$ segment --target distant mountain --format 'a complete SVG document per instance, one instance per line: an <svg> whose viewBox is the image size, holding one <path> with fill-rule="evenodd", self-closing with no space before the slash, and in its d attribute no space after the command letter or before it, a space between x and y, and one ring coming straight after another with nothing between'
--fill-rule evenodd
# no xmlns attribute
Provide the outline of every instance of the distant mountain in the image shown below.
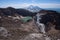
<svg viewBox="0 0 60 40"><path fill-rule="evenodd" d="M43 9L37 6L29 5L31 6L26 7L25 9L30 11L33 12L38 12Z"/></svg>
<svg viewBox="0 0 60 40"><path fill-rule="evenodd" d="M13 16L16 14L18 14L24 16L34 16L35 14L25 9L17 9L10 7L6 8L0 8L0 16L5 16L3 15L8 16L10 15Z"/></svg>

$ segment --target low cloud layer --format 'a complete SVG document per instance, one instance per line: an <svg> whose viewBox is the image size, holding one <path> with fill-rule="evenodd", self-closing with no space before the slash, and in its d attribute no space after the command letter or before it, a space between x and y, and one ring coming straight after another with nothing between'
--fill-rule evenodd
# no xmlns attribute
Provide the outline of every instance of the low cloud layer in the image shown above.
<svg viewBox="0 0 60 40"><path fill-rule="evenodd" d="M41 8L60 8L60 4L56 4L50 3L42 3L36 4L38 3L34 4L30 3L31 4L25 3L21 4L10 4L4 5L0 5L0 8L11 7L17 8L21 8L28 7L30 5L39 6Z"/></svg>

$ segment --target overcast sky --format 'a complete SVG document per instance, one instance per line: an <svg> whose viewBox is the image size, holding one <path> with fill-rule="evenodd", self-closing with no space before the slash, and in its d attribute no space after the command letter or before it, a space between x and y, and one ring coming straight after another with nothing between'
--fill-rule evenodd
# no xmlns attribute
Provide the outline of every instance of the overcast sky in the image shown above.
<svg viewBox="0 0 60 40"><path fill-rule="evenodd" d="M3 8L8 7L12 7L19 8L26 7L30 5L39 6L41 8L60 8L60 0L0 0L0 9L2 7Z"/></svg>

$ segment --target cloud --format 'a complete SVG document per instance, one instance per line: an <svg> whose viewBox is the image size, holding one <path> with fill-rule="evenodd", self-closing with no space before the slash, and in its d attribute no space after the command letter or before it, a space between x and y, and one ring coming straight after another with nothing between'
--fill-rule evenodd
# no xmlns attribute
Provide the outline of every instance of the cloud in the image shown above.
<svg viewBox="0 0 60 40"><path fill-rule="evenodd" d="M43 8L60 8L60 4L56 4L50 3L41 3L43 4L39 4L37 5Z"/></svg>
<svg viewBox="0 0 60 40"><path fill-rule="evenodd" d="M26 7L30 5L39 6L41 8L60 8L60 4L50 3L38 3L40 4L34 3L36 4L32 3L27 4L29 3L24 3L22 4L13 4L1 5L0 7L9 7L9 6L17 8L21 8Z"/></svg>

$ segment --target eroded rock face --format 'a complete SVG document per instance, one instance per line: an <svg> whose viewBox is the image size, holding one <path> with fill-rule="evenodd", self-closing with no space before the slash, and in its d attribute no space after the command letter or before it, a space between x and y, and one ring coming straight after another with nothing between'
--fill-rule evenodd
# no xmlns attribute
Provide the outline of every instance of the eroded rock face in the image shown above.
<svg viewBox="0 0 60 40"><path fill-rule="evenodd" d="M36 22L36 24L40 25L40 26L37 27L41 28L40 30L44 28L46 33L48 31L51 30L50 28L51 28L51 26L49 27L49 25L53 24L54 25L56 26L54 28L58 30L60 29L60 14L57 12L56 11L52 11L52 10L43 10L37 13L36 17L35 17L35 22ZM40 24L44 24L45 26L42 28L42 26ZM42 15L42 14L44 14ZM41 27L40 27L41 26ZM42 32L42 31L41 32Z"/></svg>

